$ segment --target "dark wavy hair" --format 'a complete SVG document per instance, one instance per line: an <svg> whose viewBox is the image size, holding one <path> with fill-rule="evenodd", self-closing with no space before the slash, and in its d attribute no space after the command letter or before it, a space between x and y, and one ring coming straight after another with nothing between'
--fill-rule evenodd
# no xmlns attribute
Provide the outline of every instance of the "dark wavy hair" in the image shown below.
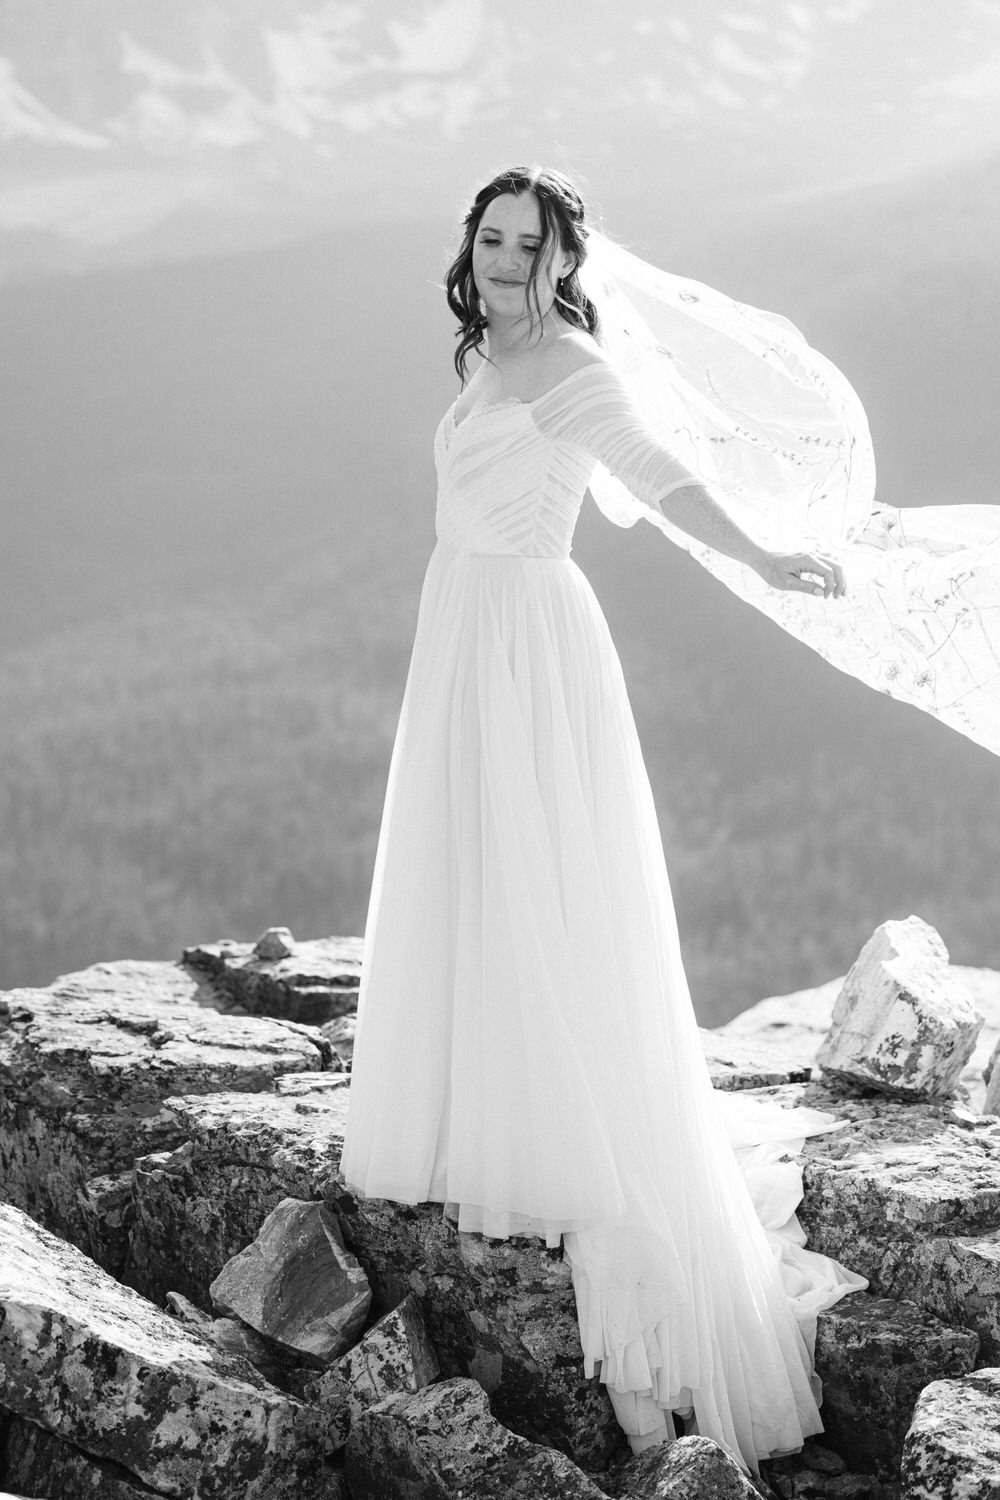
<svg viewBox="0 0 1000 1500"><path fill-rule="evenodd" d="M460 340L453 356L456 370L464 386L468 354L482 346L487 325L472 272L473 243L486 207L499 195L532 192L538 200L542 235L532 259L526 289L530 334L542 317L537 287L537 275L556 239L560 251L573 255L574 268L557 282L555 298L563 318L598 338L600 325L596 307L583 291L577 273L587 255L584 201L570 179L556 170L521 166L502 170L480 189L464 218L464 234L457 254L446 274L445 287L448 304L460 324L455 336Z"/></svg>

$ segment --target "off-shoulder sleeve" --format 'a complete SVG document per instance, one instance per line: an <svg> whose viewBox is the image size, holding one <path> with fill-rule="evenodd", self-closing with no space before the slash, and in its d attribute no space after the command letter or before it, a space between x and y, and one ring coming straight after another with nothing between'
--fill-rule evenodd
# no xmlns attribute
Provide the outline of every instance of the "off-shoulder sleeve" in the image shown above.
<svg viewBox="0 0 1000 1500"><path fill-rule="evenodd" d="M606 467L638 499L662 515L662 501L674 490L703 482L659 440L639 412L619 375L605 362L593 362L572 373L530 407L535 426L550 439L575 446Z"/></svg>

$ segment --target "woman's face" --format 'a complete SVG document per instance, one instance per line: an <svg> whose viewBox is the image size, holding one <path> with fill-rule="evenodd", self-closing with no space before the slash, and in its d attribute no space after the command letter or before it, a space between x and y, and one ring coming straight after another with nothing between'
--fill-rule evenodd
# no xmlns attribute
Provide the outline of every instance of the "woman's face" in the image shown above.
<svg viewBox="0 0 1000 1500"><path fill-rule="evenodd" d="M490 320L519 318L528 314L525 296L533 256L542 239L541 214L536 194L526 192L519 194L503 194L494 199L485 210L477 230L472 251L472 269L477 290L485 305ZM536 287L542 317L551 309L558 280L572 268L573 257L561 251L554 237L538 269ZM532 297L531 312L535 311Z"/></svg>

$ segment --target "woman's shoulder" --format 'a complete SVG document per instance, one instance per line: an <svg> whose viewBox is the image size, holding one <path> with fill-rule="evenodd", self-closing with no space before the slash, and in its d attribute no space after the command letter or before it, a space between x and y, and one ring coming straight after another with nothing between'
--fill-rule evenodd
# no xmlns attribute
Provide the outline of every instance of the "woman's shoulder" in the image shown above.
<svg viewBox="0 0 1000 1500"><path fill-rule="evenodd" d="M569 326L561 330L550 351L550 373L559 381L590 365L603 366L610 370L611 364L606 354L593 336L585 330Z"/></svg>

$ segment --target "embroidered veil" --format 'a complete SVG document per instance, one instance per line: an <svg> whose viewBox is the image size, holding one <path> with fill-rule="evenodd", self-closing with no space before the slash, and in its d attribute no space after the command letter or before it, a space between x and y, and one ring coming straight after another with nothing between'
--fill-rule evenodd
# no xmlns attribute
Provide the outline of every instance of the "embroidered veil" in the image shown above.
<svg viewBox="0 0 1000 1500"><path fill-rule="evenodd" d="M589 484L592 496L609 519L624 527L646 517L733 591L842 670L895 698L922 708L992 751L1000 754L1000 505L964 504L895 508L875 500L875 466L866 414L848 379L785 318L738 302L701 283L660 270L591 229L580 282L600 313L602 343L651 428L715 494L744 529L775 550L831 550L842 559L848 594L839 599L773 589L751 569L691 538L630 494L623 484L600 466Z"/></svg>

